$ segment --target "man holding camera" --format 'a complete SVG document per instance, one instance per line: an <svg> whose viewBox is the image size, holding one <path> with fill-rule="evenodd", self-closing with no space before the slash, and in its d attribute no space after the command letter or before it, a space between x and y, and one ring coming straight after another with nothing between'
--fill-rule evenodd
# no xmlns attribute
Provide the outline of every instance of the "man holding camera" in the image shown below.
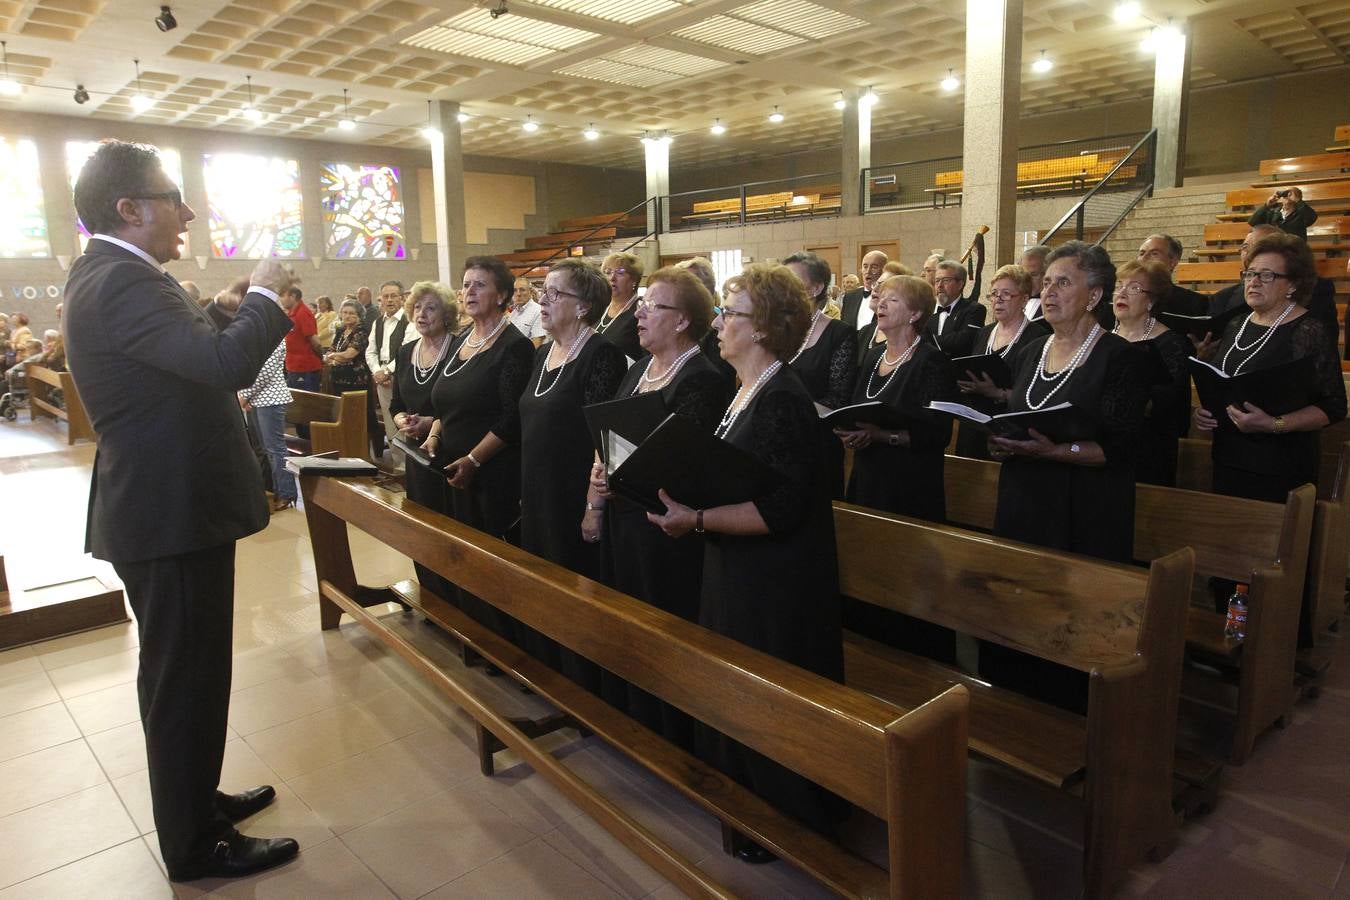
<svg viewBox="0 0 1350 900"><path fill-rule="evenodd" d="M1304 202L1301 189L1297 187L1276 190L1263 206L1258 207L1249 219L1249 224L1253 226L1268 224L1306 240L1308 227L1318 219L1317 211Z"/></svg>

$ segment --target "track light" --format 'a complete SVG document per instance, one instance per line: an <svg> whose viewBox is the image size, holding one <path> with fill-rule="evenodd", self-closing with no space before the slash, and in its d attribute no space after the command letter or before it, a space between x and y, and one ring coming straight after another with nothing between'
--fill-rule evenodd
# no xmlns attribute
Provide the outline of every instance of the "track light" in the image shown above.
<svg viewBox="0 0 1350 900"><path fill-rule="evenodd" d="M138 114L148 111L154 106L154 100L143 93L141 82L141 77L139 69L139 59L134 60L136 75L136 92L130 99L130 104L134 112Z"/></svg>
<svg viewBox="0 0 1350 900"><path fill-rule="evenodd" d="M601 134L594 128L593 122L583 131L583 135L586 140L591 141L597 140Z"/></svg>
<svg viewBox="0 0 1350 900"><path fill-rule="evenodd" d="M356 123L349 113L349 107L348 90L343 88L343 117L338 121L338 126L341 130L350 131L356 129Z"/></svg>
<svg viewBox="0 0 1350 900"><path fill-rule="evenodd" d="M1054 65L1052 61L1046 56L1046 51L1042 49L1040 58L1034 61L1031 67L1032 71L1038 74L1043 74L1052 70Z"/></svg>
<svg viewBox="0 0 1350 900"><path fill-rule="evenodd" d="M710 133L714 135L723 135L727 130L718 117L710 128Z"/></svg>
<svg viewBox="0 0 1350 900"><path fill-rule="evenodd" d="M261 121L263 116L262 112L255 106L251 89L251 75L246 76L248 98L247 103L243 110L243 115L250 121L256 123Z"/></svg>
<svg viewBox="0 0 1350 900"><path fill-rule="evenodd" d="M534 121L532 115L527 115L526 119L521 126L524 131L528 133L533 133L537 131L539 127L538 123Z"/></svg>
<svg viewBox="0 0 1350 900"><path fill-rule="evenodd" d="M785 117L776 104L768 118L771 123L777 124L783 122Z"/></svg>
<svg viewBox="0 0 1350 900"><path fill-rule="evenodd" d="M960 81L954 74L954 69L949 69L949 75L940 82L940 87L945 91L950 92L956 90L960 85Z"/></svg>
<svg viewBox="0 0 1350 900"><path fill-rule="evenodd" d="M3 60L3 78L0 78L0 95L4 95L13 96L22 93L23 88L18 82L11 78L8 67L7 54L7 42L0 40L0 56Z"/></svg>
<svg viewBox="0 0 1350 900"><path fill-rule="evenodd" d="M430 142L439 141L442 136L438 129L432 124L432 101L427 100L427 123L420 129L420 133L423 138Z"/></svg>
<svg viewBox="0 0 1350 900"><path fill-rule="evenodd" d="M499 0L489 11L490 19L496 19L508 14L509 10L507 6L506 0Z"/></svg>
<svg viewBox="0 0 1350 900"><path fill-rule="evenodd" d="M156 25L161 32L167 32L176 28L178 24L176 19L173 15L170 7L166 5L162 5L160 16L155 17L154 21Z"/></svg>
<svg viewBox="0 0 1350 900"><path fill-rule="evenodd" d="M82 84L78 84L74 92L73 99L77 104L82 105L88 102L91 96Z"/></svg>

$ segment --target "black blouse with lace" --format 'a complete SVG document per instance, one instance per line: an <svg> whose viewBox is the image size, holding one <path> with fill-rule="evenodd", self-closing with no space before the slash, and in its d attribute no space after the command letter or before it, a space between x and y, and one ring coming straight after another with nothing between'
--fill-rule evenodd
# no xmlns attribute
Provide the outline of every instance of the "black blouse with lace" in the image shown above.
<svg viewBox="0 0 1350 900"><path fill-rule="evenodd" d="M858 368L856 360L856 335L849 326L838 320L826 319L827 325L815 344L804 349L789 365L802 381L814 401L833 409L849 404Z"/></svg>
<svg viewBox="0 0 1350 900"><path fill-rule="evenodd" d="M1209 362L1230 374L1251 372L1309 356L1314 361L1315 381L1307 404L1321 409L1333 424L1347 417L1346 395L1338 357L1332 349L1324 322L1306 314L1280 324L1262 344L1270 329L1247 321L1245 316L1231 322ZM1213 434L1213 458L1215 465L1215 491L1240 496L1252 495L1241 487L1244 480L1233 473L1252 473L1259 477L1252 481L1265 484L1257 499L1283 499L1283 494L1301 484L1318 482L1319 432L1290 432L1282 434L1244 434L1231 427L1224 410L1210 410L1220 424ZM1241 330L1241 349L1235 345Z"/></svg>
<svg viewBox="0 0 1350 900"><path fill-rule="evenodd" d="M1175 486L1175 480L1179 439L1188 433L1190 420L1190 382L1187 358L1195 352L1189 339L1179 332L1168 330L1153 338L1132 345L1140 354L1148 354L1139 361L1148 383L1148 402L1136 475L1139 482L1170 486ZM1150 358L1156 350L1157 360Z"/></svg>

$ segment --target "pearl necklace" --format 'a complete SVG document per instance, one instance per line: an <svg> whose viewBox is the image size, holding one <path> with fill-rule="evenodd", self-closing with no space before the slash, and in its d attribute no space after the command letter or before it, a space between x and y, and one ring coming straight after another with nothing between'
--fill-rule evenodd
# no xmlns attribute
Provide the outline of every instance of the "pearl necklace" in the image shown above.
<svg viewBox="0 0 1350 900"><path fill-rule="evenodd" d="M714 433L716 437L721 438L725 437L742 411L747 407L762 385L768 381L782 366L781 360L774 360L761 374L749 389L742 388L743 399L739 402L734 401L722 418Z"/></svg>
<svg viewBox="0 0 1350 900"><path fill-rule="evenodd" d="M805 336L800 347L794 355L789 361L789 365L794 364L806 349L814 331L816 325L824 312L824 307L820 307L813 316Z"/></svg>
<svg viewBox="0 0 1350 900"><path fill-rule="evenodd" d="M1001 351L997 351L1000 357L1006 357L1010 351L1020 339L1030 321L1023 315L1021 324L1013 337L1004 347ZM991 354L995 353L995 340L998 330L997 326L991 331L986 348L986 354Z"/></svg>
<svg viewBox="0 0 1350 900"><path fill-rule="evenodd" d="M1251 349L1251 354L1237 366L1232 375L1239 374L1244 366L1257 356L1280 325L1295 307L1296 303L1290 302L1269 328L1266 333L1245 347L1239 344L1248 324L1254 318L1255 312L1251 313L1246 317L1234 338L1233 343L1225 354L1220 368L1227 372L1228 358L1235 349L1244 354Z"/></svg>
<svg viewBox="0 0 1350 900"><path fill-rule="evenodd" d="M599 334L603 334L608 327L619 317L623 315L638 299L636 292L633 297L612 317L608 315L607 310L601 317L594 329L595 333Z"/></svg>
<svg viewBox="0 0 1350 900"><path fill-rule="evenodd" d="M685 362L701 349L699 344L695 344L679 356L675 360L665 373L659 376L650 376L651 370L656 361L655 356L650 359L639 380L639 384L634 389L634 396L643 384L654 385L669 381L678 372Z"/></svg>
<svg viewBox="0 0 1350 900"><path fill-rule="evenodd" d="M1139 340L1140 342L1148 340L1156 324L1156 317L1150 316L1147 320L1145 328ZM1112 334L1121 334L1119 321L1113 329Z"/></svg>
<svg viewBox="0 0 1350 900"><path fill-rule="evenodd" d="M542 388L544 377L548 370L546 355L534 393L535 398L542 397L548 393L558 384L567 365L578 355L581 348L593 330L589 326L583 326L569 347L562 362L556 370L556 376L547 388Z"/></svg>
<svg viewBox="0 0 1350 900"><path fill-rule="evenodd" d="M414 365L414 379L417 384L423 386L429 382L432 376L444 358L451 341L449 334L445 334L441 342L441 346L434 359L428 366L422 366L418 360L423 346L427 339L423 337L419 342L417 350L412 356Z"/></svg>
<svg viewBox="0 0 1350 900"><path fill-rule="evenodd" d="M885 349L879 356L873 370L869 375L867 384L865 388L865 397L869 400L875 399L885 390L901 365L909 359L922 339L922 335L920 333L896 361L892 362L887 356ZM885 378L882 385L874 394L872 390L873 380L883 362L888 366L892 367L890 372Z"/></svg>
<svg viewBox="0 0 1350 900"><path fill-rule="evenodd" d="M508 323L507 317L502 317L495 328L484 338L476 342L472 341L472 330L468 331L460 346L467 347L472 351L468 357L460 361L458 355L458 347L447 363L442 374L446 377L450 377L464 370L467 366L481 351L483 347L499 334ZM459 366L454 364L459 360Z"/></svg>
<svg viewBox="0 0 1350 900"><path fill-rule="evenodd" d="M1066 383L1086 356L1093 341L1102 330L1100 324L1094 324L1092 329L1061 372L1054 376L1045 375L1045 367L1049 352L1053 344L1053 337L1046 340L1036 371L1036 377L1029 381L1025 394L1026 402L1029 409L1035 411L1045 406L1053 395ZM1031 390L1038 379L1054 384L1039 404L1031 402Z"/></svg>

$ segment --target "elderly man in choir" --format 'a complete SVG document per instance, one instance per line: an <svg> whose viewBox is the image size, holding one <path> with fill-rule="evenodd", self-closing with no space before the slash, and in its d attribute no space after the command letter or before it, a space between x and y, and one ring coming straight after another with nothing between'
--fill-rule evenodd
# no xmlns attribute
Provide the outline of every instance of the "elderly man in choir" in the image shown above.
<svg viewBox="0 0 1350 900"><path fill-rule="evenodd" d="M879 250L873 250L864 255L862 262L862 285L846 293L841 300L841 320L856 330L860 330L871 324L873 317L873 311L867 302L875 285L881 276L888 259L887 255Z"/></svg>
<svg viewBox="0 0 1350 900"><path fill-rule="evenodd" d="M934 283L937 305L934 315L926 322L924 329L949 358L968 356L974 352L975 339L985 322L986 308L975 298L967 299L963 297L967 279L966 268L954 260L944 260L936 264Z"/></svg>
<svg viewBox="0 0 1350 900"><path fill-rule="evenodd" d="M1182 244L1173 236L1163 233L1156 233L1148 237L1141 245L1136 257L1140 262L1155 261L1164 264L1170 273L1174 272L1184 252ZM1200 316L1205 315L1208 308L1208 301L1205 296L1186 288L1174 284L1169 296L1163 300L1161 307L1163 311L1187 315ZM1109 309L1109 303L1102 310Z"/></svg>
<svg viewBox="0 0 1350 900"><path fill-rule="evenodd" d="M936 275L938 263L944 259L943 254L939 253L932 253L925 259L919 275L933 287Z"/></svg>
<svg viewBox="0 0 1350 900"><path fill-rule="evenodd" d="M1050 251L1049 247L1045 245L1035 245L1026 248L1019 258L1018 265L1026 272L1030 279L1031 293L1026 303L1024 312L1027 319L1032 320L1040 318L1040 294L1046 267L1046 259Z"/></svg>

